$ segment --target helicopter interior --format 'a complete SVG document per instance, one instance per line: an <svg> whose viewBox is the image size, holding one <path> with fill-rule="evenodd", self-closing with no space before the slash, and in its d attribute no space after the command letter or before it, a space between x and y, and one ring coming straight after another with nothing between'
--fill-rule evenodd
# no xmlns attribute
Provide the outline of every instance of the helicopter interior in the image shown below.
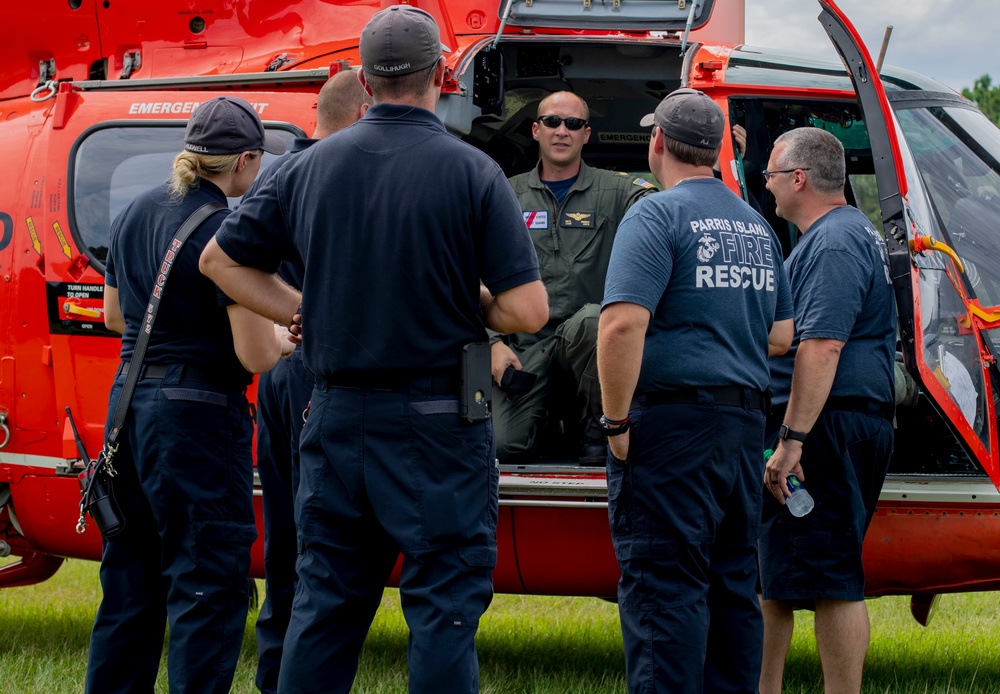
<svg viewBox="0 0 1000 694"><path fill-rule="evenodd" d="M639 125L640 118L651 112L665 95L680 86L681 58L676 47L637 44L563 43L525 43L503 44L498 50L483 51L475 56L472 76L474 103L482 111L463 138L495 159L509 176L529 170L538 161L538 149L530 131L539 103L548 94L558 91L572 91L584 99L589 107L591 135L583 153L588 164L601 168L648 174L647 153L649 130Z"/></svg>

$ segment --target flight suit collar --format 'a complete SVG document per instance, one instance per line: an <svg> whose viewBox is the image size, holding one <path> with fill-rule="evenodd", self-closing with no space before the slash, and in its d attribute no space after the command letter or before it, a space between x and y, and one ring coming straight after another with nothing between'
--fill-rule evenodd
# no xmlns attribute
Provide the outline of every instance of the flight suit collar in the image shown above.
<svg viewBox="0 0 1000 694"><path fill-rule="evenodd" d="M594 179L591 167L581 160L580 169L576 180L568 192L567 197L571 192L588 189L592 184ZM548 189L542 181L540 175L542 164L540 160L530 172L528 181L529 187L536 189Z"/></svg>

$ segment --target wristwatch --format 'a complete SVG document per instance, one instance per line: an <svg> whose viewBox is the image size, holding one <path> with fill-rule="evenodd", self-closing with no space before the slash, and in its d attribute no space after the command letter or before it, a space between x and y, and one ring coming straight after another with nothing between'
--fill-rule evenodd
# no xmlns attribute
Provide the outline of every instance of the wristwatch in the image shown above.
<svg viewBox="0 0 1000 694"><path fill-rule="evenodd" d="M630 417L628 416L623 420L610 420L603 414L599 421L602 432L606 437L612 437L620 435L626 432L630 429Z"/></svg>
<svg viewBox="0 0 1000 694"><path fill-rule="evenodd" d="M790 439L804 443L809 434L796 431L791 429L786 425L782 424L779 429L778 437L782 440L788 440Z"/></svg>

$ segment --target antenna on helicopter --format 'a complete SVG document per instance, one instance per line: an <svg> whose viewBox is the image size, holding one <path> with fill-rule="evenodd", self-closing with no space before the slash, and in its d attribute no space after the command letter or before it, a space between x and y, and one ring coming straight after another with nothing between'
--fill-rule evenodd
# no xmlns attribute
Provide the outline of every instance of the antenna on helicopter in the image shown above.
<svg viewBox="0 0 1000 694"><path fill-rule="evenodd" d="M883 63L883 62L887 48L891 35L893 29L893 25L887 25L884 35L879 54L876 65L876 70L880 75Z"/></svg>

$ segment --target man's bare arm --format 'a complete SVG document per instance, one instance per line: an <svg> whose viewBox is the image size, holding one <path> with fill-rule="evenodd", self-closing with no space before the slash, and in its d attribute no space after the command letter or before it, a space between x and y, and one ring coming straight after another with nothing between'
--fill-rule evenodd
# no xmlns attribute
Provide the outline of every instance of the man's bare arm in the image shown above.
<svg viewBox="0 0 1000 694"><path fill-rule="evenodd" d="M272 368L281 356L282 346L272 321L251 311L237 303L226 308L231 327L235 351L243 367L251 373L262 373Z"/></svg>
<svg viewBox="0 0 1000 694"><path fill-rule="evenodd" d="M832 339L808 339L800 342L796 355L789 402L783 422L792 430L805 433L810 432L827 401L835 376L844 342ZM785 481L789 473L793 473L804 482L805 477L800 463L803 443L791 440L782 440L766 465L765 484L780 502L790 495Z"/></svg>
<svg viewBox="0 0 1000 694"><path fill-rule="evenodd" d="M769 349L768 354L769 357L778 356L785 354L791 346L794 336L794 323L792 318L774 322L768 336Z"/></svg>
<svg viewBox="0 0 1000 694"><path fill-rule="evenodd" d="M537 280L512 288L493 297L485 287L481 286L480 301L487 327L498 332L505 333L523 332L530 333L538 332L548 322L549 312L547 293L541 281Z"/></svg>
<svg viewBox="0 0 1000 694"><path fill-rule="evenodd" d="M119 334L123 334L126 327L126 324L120 307L118 289L105 284L104 291L104 320L106 327L110 330Z"/></svg>
<svg viewBox="0 0 1000 694"><path fill-rule="evenodd" d="M285 326L291 325L292 318L301 304L301 293L284 283L277 275L260 270L239 265L221 248L213 237L208 243L200 258L199 267L202 273L211 279L236 303Z"/></svg>
<svg viewBox="0 0 1000 694"><path fill-rule="evenodd" d="M604 307L601 313L598 329L597 360L604 415L613 420L621 420L627 418L640 372L645 336L651 316L649 310L640 305L624 302L617 302ZM608 439L613 455L620 459L625 459L628 453L629 438L628 432Z"/></svg>
<svg viewBox="0 0 1000 694"><path fill-rule="evenodd" d="M809 339L800 342L796 355L789 402L784 421L790 428L798 431L807 432L811 430L826 403L835 377L840 355L845 343L835 339Z"/></svg>

